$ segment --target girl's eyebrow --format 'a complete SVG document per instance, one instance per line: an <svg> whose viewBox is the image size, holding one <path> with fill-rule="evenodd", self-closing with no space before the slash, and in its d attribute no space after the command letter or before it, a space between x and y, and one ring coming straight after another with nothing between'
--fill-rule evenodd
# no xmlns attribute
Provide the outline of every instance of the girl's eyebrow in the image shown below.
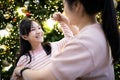
<svg viewBox="0 0 120 80"><path fill-rule="evenodd" d="M37 25L38 28L43 28L39 25Z"/></svg>
<svg viewBox="0 0 120 80"><path fill-rule="evenodd" d="M31 28L34 28L34 26L31 26Z"/></svg>
<svg viewBox="0 0 120 80"><path fill-rule="evenodd" d="M35 26L31 26L31 28L35 28ZM41 26L38 25L36 26L41 28Z"/></svg>

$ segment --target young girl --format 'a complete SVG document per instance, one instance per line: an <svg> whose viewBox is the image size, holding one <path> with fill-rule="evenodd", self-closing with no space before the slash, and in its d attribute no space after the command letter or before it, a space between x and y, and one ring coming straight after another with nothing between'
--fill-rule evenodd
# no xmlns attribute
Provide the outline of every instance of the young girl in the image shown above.
<svg viewBox="0 0 120 80"><path fill-rule="evenodd" d="M17 66L23 65L32 69L33 70L39 70L43 68L47 65L50 64L50 57L52 57L54 53L54 56L60 52L61 52L65 45L69 40L72 36L73 38L73 33L71 31L68 26L63 23L59 21L65 37L61 40L56 42L47 43L43 43L44 37L43 31L41 26L35 21L28 19L24 19L24 21L23 19L19 25L20 31L20 58L18 62L17 61ZM57 17L60 17L58 16L63 14L58 13L60 14L55 13L57 14L54 14L53 19L57 21ZM13 75L11 79L12 80L17 80L18 78L15 74L14 72Z"/></svg>

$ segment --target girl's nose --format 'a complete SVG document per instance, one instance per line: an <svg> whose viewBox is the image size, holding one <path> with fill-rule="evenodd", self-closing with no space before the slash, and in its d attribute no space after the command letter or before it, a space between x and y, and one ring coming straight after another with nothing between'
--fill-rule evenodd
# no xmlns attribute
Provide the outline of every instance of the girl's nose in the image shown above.
<svg viewBox="0 0 120 80"><path fill-rule="evenodd" d="M43 34L43 30L41 29L37 29L36 33L39 34Z"/></svg>
<svg viewBox="0 0 120 80"><path fill-rule="evenodd" d="M41 31L42 30L38 29L37 28L36 33L40 33Z"/></svg>

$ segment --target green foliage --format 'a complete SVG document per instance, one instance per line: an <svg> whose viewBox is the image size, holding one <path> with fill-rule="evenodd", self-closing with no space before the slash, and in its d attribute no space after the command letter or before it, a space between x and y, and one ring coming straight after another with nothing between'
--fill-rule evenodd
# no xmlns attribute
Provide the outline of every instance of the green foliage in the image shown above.
<svg viewBox="0 0 120 80"><path fill-rule="evenodd" d="M50 15L51 17L53 13L58 11L62 12L63 11L62 0L39 0L39 3L35 3L35 2L30 0L30 5L29 3L28 11L31 13L33 13L32 16L39 21L43 21L49 18L50 18Z"/></svg>
<svg viewBox="0 0 120 80"><path fill-rule="evenodd" d="M29 2L30 3L25 3L27 0L0 0L0 32L1 30L8 31L10 33L9 36L2 37L0 33L0 64L1 62L0 70L0 74L1 80L9 80L12 73L14 69L15 62L19 53L19 38L18 24L24 17L23 15L21 16L18 15L17 8L19 8L24 7L23 9L23 13L24 12L26 16L39 21L39 22L43 27L45 34L45 41L56 41L62 38L63 36L62 32L60 30L57 26L57 24L53 26L52 30L47 24L45 21L51 17L54 12L58 11L62 12L63 10L62 0L28 0ZM115 65L115 74L116 80L120 80L120 61L118 61ZM118 12L117 13L118 24L120 27L120 8L119 6L117 9ZM25 5L28 6L27 9L24 9L25 8ZM119 5L120 7L120 2L119 1ZM7 71L6 67L7 68L9 69ZM7 67L9 67L10 65L10 68ZM8 25L9 24L11 25Z"/></svg>
<svg viewBox="0 0 120 80"><path fill-rule="evenodd" d="M64 35L62 33L60 29L59 27L58 29L58 23L55 23L53 27L54 28L50 28L48 27L49 25L48 26L45 20L43 23L42 23L45 36L44 36L45 38L45 42L51 41L50 42L61 40L59 39L63 38ZM50 36L55 36L53 37Z"/></svg>
<svg viewBox="0 0 120 80"><path fill-rule="evenodd" d="M115 76L116 74L115 78L116 80L120 80L120 60L114 64Z"/></svg>

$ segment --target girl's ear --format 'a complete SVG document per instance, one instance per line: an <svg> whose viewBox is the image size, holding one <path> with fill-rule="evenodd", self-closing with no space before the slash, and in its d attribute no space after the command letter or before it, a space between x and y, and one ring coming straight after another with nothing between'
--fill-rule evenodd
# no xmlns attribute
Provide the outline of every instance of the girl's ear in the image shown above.
<svg viewBox="0 0 120 80"><path fill-rule="evenodd" d="M24 40L28 40L28 36L27 35L23 35L21 36Z"/></svg>

